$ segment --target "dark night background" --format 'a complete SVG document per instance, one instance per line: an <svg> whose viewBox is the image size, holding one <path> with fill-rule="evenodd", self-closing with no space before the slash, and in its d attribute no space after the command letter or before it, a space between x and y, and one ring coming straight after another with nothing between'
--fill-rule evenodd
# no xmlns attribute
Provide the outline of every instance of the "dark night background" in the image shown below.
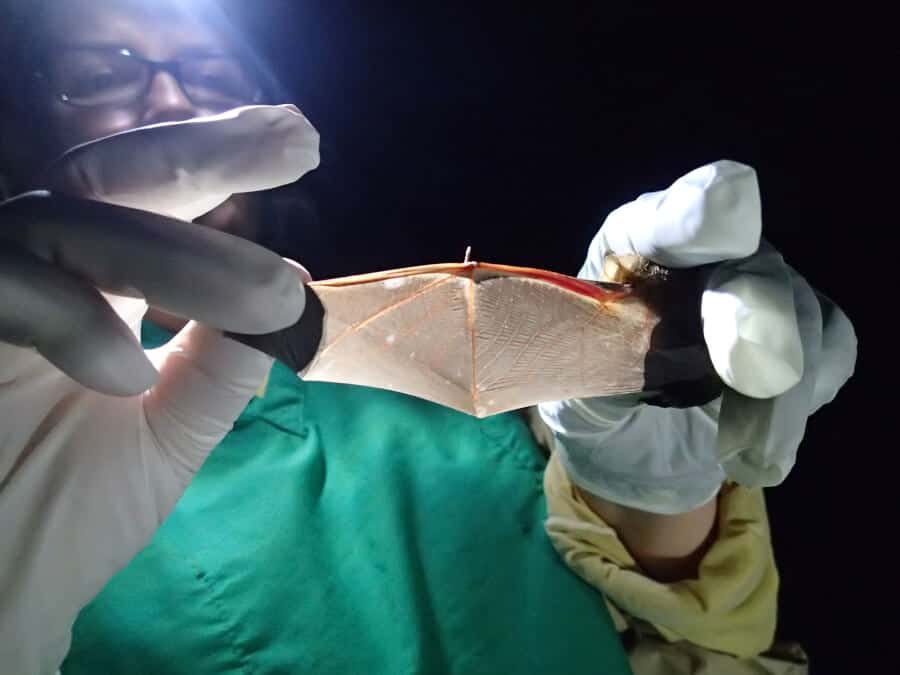
<svg viewBox="0 0 900 675"><path fill-rule="evenodd" d="M819 289L841 305L854 323L861 343L856 375L835 400L811 419L795 470L781 487L769 491L770 516L782 579L780 635L800 641L812 655L812 673L886 672L887 631L898 627L894 582L876 583L893 575L891 533L898 504L886 476L896 439L881 432L892 392L866 371L882 340L873 298L893 288L873 242L890 239L889 176L881 159L889 129L878 101L888 82L879 71L877 20L861 13L765 12L748 5L710 12L697 6L641 11L610 3L566 2L532 8L494 2L471 8L459 3L396 4L284 2L275 38L266 43L296 101L323 134L322 167L306 181L322 208L322 227L297 233L298 256L318 278L401 266L459 260L470 243L476 259L577 273L588 243L608 211L644 192L661 189L694 167L724 157L748 163L758 171L764 208L764 235Z"/></svg>

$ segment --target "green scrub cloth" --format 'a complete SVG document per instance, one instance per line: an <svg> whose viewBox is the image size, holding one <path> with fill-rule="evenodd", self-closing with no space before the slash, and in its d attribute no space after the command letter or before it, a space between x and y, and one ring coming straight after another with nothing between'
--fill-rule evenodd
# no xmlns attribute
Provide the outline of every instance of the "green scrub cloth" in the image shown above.
<svg viewBox="0 0 900 675"><path fill-rule="evenodd" d="M264 397L253 399L230 433L212 453L154 539L79 615L62 675L173 674L333 674L590 675L629 673L626 657L600 594L577 578L556 555L544 531L543 460L523 420L513 413L480 420L404 395L361 387L303 382L281 364L274 365ZM144 325L144 346L160 345L170 337L151 325Z"/></svg>

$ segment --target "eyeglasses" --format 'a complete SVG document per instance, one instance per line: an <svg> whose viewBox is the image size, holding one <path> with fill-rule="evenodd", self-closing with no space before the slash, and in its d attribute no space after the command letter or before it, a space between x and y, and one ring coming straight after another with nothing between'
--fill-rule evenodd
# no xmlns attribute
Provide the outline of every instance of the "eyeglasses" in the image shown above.
<svg viewBox="0 0 900 675"><path fill-rule="evenodd" d="M45 81L60 100L70 105L84 107L126 105L141 100L148 92L157 73L166 72L176 79L185 95L193 105L219 110L261 102L263 92L254 82L246 67L235 57L228 55L205 55L189 56L170 61L154 61L140 57L127 48L79 47L66 49L49 56L36 76Z"/></svg>

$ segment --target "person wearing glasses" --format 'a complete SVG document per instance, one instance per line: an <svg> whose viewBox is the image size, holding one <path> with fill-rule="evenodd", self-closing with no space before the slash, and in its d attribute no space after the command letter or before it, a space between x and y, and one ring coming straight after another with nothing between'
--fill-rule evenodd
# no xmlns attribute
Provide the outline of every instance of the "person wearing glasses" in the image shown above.
<svg viewBox="0 0 900 675"><path fill-rule="evenodd" d="M624 399L546 403L528 421L513 413L480 420L390 392L302 381L280 364L223 336L221 330L269 332L297 322L306 305L301 283L309 277L253 241L274 249L267 192L238 193L207 213L179 214L187 223L166 218L155 185L145 185L127 211L80 196L23 195L0 204L4 248L0 257L0 411L3 423L0 473L0 671L15 673L400 673L621 673L650 672L661 651L674 644L679 664L707 660L716 673L776 665L776 655L756 658L773 644L777 579L756 471L764 462L751 453L726 464L715 459L718 404L672 409ZM3 183L11 196L38 187L54 159L72 148L129 130L245 109L236 120L260 114L259 142L281 132L288 143L316 135L301 115L264 106L280 102L267 73L213 0L69 0L25 3L13 41L17 76L4 84ZM730 258L788 280L788 305L761 314L807 361L788 398L772 390L760 397L803 420L833 396L851 373L856 341L840 310L814 296L804 281L765 250L758 256L758 192L751 168L721 161L692 172L666 191L641 198L612 214L590 249L582 275L600 279L607 254L640 254L674 266L721 263L728 281L744 279ZM150 309L137 317L144 348L163 347L158 383L133 391L115 383L116 356L98 309L66 288L86 286L85 279L116 295L152 281ZM792 440L770 451L778 468L790 470ZM726 306L703 318L709 325L730 320ZM125 173L145 157L110 159ZM87 362L106 388L85 386ZM282 173L302 174L315 167L316 158ZM716 297L743 298L724 287ZM748 488L731 475L739 465ZM618 633L631 635L627 654Z"/></svg>
<svg viewBox="0 0 900 675"><path fill-rule="evenodd" d="M36 71L35 78L46 80L48 88L56 92L61 101L77 107L115 106L128 105L145 98L160 73L169 73L180 85L184 95L197 110L219 111L251 103L260 103L263 91L251 78L245 66L234 55L202 49L185 50L173 61L156 61L142 57L130 48L87 43L64 48L45 57L45 69Z"/></svg>

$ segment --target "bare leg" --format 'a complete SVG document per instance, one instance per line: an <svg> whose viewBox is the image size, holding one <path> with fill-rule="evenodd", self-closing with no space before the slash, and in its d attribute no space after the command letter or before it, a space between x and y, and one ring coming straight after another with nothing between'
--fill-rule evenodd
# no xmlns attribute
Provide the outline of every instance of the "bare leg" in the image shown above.
<svg viewBox="0 0 900 675"><path fill-rule="evenodd" d="M717 498L690 512L674 515L662 515L638 510L607 501L576 487L579 496L603 521L616 530L618 536L645 573L655 580L666 583L696 577L699 564L716 536Z"/></svg>

